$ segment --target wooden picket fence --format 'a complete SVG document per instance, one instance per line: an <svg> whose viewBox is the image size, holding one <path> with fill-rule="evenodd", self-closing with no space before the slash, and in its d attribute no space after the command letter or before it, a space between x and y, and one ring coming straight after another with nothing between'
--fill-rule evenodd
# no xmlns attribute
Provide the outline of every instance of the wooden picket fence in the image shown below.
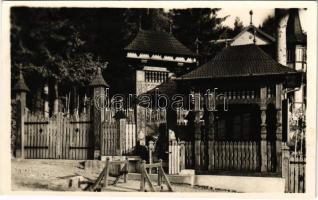
<svg viewBox="0 0 318 200"><path fill-rule="evenodd" d="M115 122L108 122L106 121L102 123L101 140L101 155L116 155L118 147L118 140L119 142L117 127L117 123Z"/></svg>
<svg viewBox="0 0 318 200"><path fill-rule="evenodd" d="M46 118L38 114L26 113L24 119L24 140L25 158L32 159L75 159L84 160L93 158L93 143L94 145L93 136L94 132L89 115L83 114L77 117L68 117L62 113L59 113L50 118ZM122 154L126 154L133 151L136 145L136 137L135 124L131 122L126 124L125 140L120 140L118 136L119 132L118 122L114 121L104 121L101 126L101 155L113 156L114 155L119 155L118 148L120 142L124 143Z"/></svg>
<svg viewBox="0 0 318 200"><path fill-rule="evenodd" d="M227 170L230 171L257 171L259 168L259 155L258 151L259 147L259 143L255 142L256 141L227 142L209 141L208 165L208 170L211 171Z"/></svg>
<svg viewBox="0 0 318 200"><path fill-rule="evenodd" d="M171 174L178 174L180 171L180 166L182 166L184 161L183 162L184 158L185 157L181 157L180 150L180 148L183 148L178 144L177 140L170 140L169 143L169 148L168 165L168 173Z"/></svg>
<svg viewBox="0 0 318 200"><path fill-rule="evenodd" d="M304 193L305 191L305 168L306 164L305 157L302 153L297 152L297 153L293 152L293 153L288 152L288 157L284 161L283 168L284 166L283 172L284 170L286 174L282 173L285 179L286 186L285 184L285 190L286 192L295 193Z"/></svg>
<svg viewBox="0 0 318 200"><path fill-rule="evenodd" d="M136 135L136 124L133 122L132 121L128 121L126 124L126 128L125 143L123 150L123 154L129 154L134 151L134 149L136 146L136 140L137 136Z"/></svg>
<svg viewBox="0 0 318 200"><path fill-rule="evenodd" d="M235 142L221 141L210 141L207 144L201 141L200 147L200 151L199 155L195 155L194 150L194 142L183 142L181 148L180 146L178 150L176 147L168 147L173 150L181 152L179 156L177 156L177 153L172 153L171 156L174 156L174 159L179 160L183 160L180 165L187 169L192 169L196 166L199 166L199 170L211 172L223 171L247 171L251 172L255 171L259 171L260 167L260 162L259 143L255 141L239 141ZM200 163L195 163L195 156L198 156Z"/></svg>

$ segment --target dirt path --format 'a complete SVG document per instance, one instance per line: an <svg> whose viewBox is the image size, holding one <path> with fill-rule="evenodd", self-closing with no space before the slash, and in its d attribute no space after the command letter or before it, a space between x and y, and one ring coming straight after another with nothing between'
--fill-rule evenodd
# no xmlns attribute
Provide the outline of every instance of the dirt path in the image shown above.
<svg viewBox="0 0 318 200"><path fill-rule="evenodd" d="M13 191L82 191L78 188L74 188L69 186L69 177L80 175L90 180L95 180L100 172L85 170L83 168L78 161L64 160L12 160L12 167L11 165L12 173L12 182L11 186ZM135 192L139 191L140 182L135 180L130 180L129 179L127 183L123 183L123 180L120 180L117 186L110 185L106 191L113 192ZM172 184L173 188L175 192L223 192L226 190L215 190L206 188L198 187L192 187L188 185L182 184ZM113 183L114 178L110 178L109 184ZM166 185L164 185L163 191L167 191ZM149 191L148 187L145 189Z"/></svg>

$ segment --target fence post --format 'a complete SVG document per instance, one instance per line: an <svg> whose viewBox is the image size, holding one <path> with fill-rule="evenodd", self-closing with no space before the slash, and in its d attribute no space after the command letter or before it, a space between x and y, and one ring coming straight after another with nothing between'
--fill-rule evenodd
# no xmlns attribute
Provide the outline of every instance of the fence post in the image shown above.
<svg viewBox="0 0 318 200"><path fill-rule="evenodd" d="M17 130L16 134L15 149L15 157L18 158L25 158L24 151L24 117L26 105L26 95L29 90L29 89L24 80L24 78L22 73L20 70L18 80L13 89L16 93L17 109L16 115L17 113L16 124Z"/></svg>
<svg viewBox="0 0 318 200"><path fill-rule="evenodd" d="M260 105L261 121L261 143L260 141L261 149L260 147L261 153L261 172L266 172L268 168L267 163L268 162L267 155L267 141L266 116L266 112L267 106L266 102L267 94L267 87L264 87L260 88L260 95L261 101Z"/></svg>
<svg viewBox="0 0 318 200"><path fill-rule="evenodd" d="M105 164L104 179L104 188L107 188L108 186L108 177L110 165L109 157L107 157L106 160Z"/></svg>
<svg viewBox="0 0 318 200"><path fill-rule="evenodd" d="M185 143L184 141L180 141L178 145L180 149L180 171L184 169L185 169Z"/></svg>
<svg viewBox="0 0 318 200"><path fill-rule="evenodd" d="M154 142L153 141L149 141L148 149L149 157L148 156L149 160L149 164L152 164L153 162L153 157L152 156L154 148ZM152 168L149 169L149 174L153 173L152 172Z"/></svg>
<svg viewBox="0 0 318 200"><path fill-rule="evenodd" d="M282 140L282 92L283 88L282 84L277 84L276 87L276 107L277 113L276 120L277 118L276 127L276 160L277 158L276 171L278 172L282 172L282 165L281 167L282 161L282 154L281 150L282 150L281 146Z"/></svg>
<svg viewBox="0 0 318 200"><path fill-rule="evenodd" d="M157 168L158 174L158 178L157 176L158 180L157 178L158 187L159 185L161 188L162 179L162 173L160 169L160 167ZM162 159L159 159L160 166L162 166Z"/></svg>
<svg viewBox="0 0 318 200"><path fill-rule="evenodd" d="M289 182L289 164L290 150L286 143L284 143L286 142L282 143L282 178L286 179L285 180L285 192L288 192Z"/></svg>
<svg viewBox="0 0 318 200"><path fill-rule="evenodd" d="M140 167L141 176L140 183L140 191L144 192L145 190L145 173L144 175L145 168L144 166L146 162L145 160L142 160Z"/></svg>
<svg viewBox="0 0 318 200"><path fill-rule="evenodd" d="M125 170L124 179L124 183L127 183L127 175L129 171L129 160L127 156L126 158L125 161L126 159L125 165L124 172Z"/></svg>
<svg viewBox="0 0 318 200"><path fill-rule="evenodd" d="M123 111L118 111L117 113L116 111L115 117L117 125L117 136L118 141L115 142L117 142L116 147L116 154L119 156L123 155L125 149L126 139L126 116Z"/></svg>
<svg viewBox="0 0 318 200"><path fill-rule="evenodd" d="M93 139L94 159L99 159L101 155L101 134L103 134L101 130L102 130L102 123L104 120L104 115L106 103L107 97L108 99L106 88L109 88L109 86L105 81L103 77L101 72L101 68L98 68L97 74L96 74L95 78L91 81L90 85L93 89L93 107L92 111L93 111L92 115L93 123Z"/></svg>

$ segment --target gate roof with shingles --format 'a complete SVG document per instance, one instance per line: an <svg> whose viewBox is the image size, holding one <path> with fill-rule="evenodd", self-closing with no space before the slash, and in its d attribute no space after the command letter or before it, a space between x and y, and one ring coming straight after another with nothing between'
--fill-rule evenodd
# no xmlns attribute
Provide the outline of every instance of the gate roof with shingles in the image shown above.
<svg viewBox="0 0 318 200"><path fill-rule="evenodd" d="M137 34L137 35L133 40L125 49L127 51L158 54L166 55L179 56L189 56L194 57L195 55L193 52L186 47L171 34L165 32L140 30Z"/></svg>
<svg viewBox="0 0 318 200"><path fill-rule="evenodd" d="M224 49L218 54L210 61L204 64L198 68L182 76L180 79L212 79L219 78L242 77L249 76L268 75L283 74L294 73L298 73L292 69L282 65L278 63L274 60L260 48L253 44L249 45L231 46Z"/></svg>

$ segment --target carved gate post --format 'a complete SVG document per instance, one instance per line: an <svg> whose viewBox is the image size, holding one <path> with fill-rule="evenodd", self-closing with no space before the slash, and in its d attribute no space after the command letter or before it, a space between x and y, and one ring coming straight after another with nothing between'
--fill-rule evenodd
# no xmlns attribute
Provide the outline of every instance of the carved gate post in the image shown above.
<svg viewBox="0 0 318 200"><path fill-rule="evenodd" d="M277 113L276 120L277 118L276 127L276 155L277 161L276 168L276 172L282 172L282 151L281 147L282 139L282 95L282 88L283 90L282 84L277 84L276 87L276 107Z"/></svg>
<svg viewBox="0 0 318 200"><path fill-rule="evenodd" d="M15 151L15 157L18 158L25 158L24 153L24 117L26 105L26 95L29 90L28 86L25 83L22 72L20 70L19 78L13 89L16 93L16 97L17 105L16 103L17 108L16 115L17 113L16 123L16 127L17 133L16 131Z"/></svg>
<svg viewBox="0 0 318 200"><path fill-rule="evenodd" d="M266 104L267 93L267 89L266 87L262 87L260 90L260 97L261 101L260 105L261 123L261 172L266 172L267 170L267 139L266 116L267 102Z"/></svg>
<svg viewBox="0 0 318 200"><path fill-rule="evenodd" d="M101 68L98 68L97 74L90 84L90 87L94 88L93 89L93 103L92 114L93 136L92 134L93 139L94 159L99 159L101 155L101 138L102 122L104 121L106 101L107 97L106 96L106 88L109 88L109 86L105 81L103 77L101 72Z"/></svg>

